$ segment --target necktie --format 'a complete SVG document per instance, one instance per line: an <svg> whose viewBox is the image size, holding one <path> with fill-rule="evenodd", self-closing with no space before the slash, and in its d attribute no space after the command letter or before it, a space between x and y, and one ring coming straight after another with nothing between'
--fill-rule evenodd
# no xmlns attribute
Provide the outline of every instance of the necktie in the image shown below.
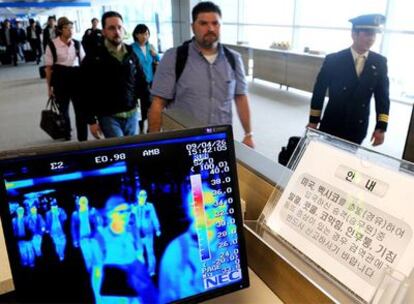
<svg viewBox="0 0 414 304"><path fill-rule="evenodd" d="M365 61L365 57L362 55L358 55L358 56L355 61L355 65L357 76L359 77L363 69Z"/></svg>

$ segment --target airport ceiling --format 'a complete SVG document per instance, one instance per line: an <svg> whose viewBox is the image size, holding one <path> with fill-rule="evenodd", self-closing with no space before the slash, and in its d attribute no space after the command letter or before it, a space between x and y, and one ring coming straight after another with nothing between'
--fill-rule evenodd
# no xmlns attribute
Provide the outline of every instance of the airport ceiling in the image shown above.
<svg viewBox="0 0 414 304"><path fill-rule="evenodd" d="M23 17L32 16L46 12L48 10L58 7L75 7L90 6L91 1L81 0L65 0L61 1L57 0L28 0L24 1L18 0L0 0L0 19L5 18Z"/></svg>

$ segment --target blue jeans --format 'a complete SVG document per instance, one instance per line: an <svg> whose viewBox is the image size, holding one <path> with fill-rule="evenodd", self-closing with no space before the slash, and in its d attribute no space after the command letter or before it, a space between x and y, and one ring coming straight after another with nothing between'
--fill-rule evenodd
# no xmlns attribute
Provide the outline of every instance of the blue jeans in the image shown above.
<svg viewBox="0 0 414 304"><path fill-rule="evenodd" d="M119 118L111 116L104 116L99 118L99 122L100 126L105 138L116 137L128 136L133 135L138 135L137 130L138 120L137 111L131 117L127 118Z"/></svg>

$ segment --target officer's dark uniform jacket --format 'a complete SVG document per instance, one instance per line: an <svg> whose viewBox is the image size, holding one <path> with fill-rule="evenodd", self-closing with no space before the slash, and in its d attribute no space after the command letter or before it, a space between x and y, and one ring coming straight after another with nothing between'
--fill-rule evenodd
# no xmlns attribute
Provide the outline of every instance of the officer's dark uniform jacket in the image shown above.
<svg viewBox="0 0 414 304"><path fill-rule="evenodd" d="M97 117L108 116L119 113L131 111L137 106L137 99L148 98L148 87L143 72L140 67L138 59L133 52L131 47L126 45L128 53L123 58L122 63L115 58L110 54L105 46L101 46L94 54L86 55L81 67L83 80L83 101L86 107L87 118L89 125L95 123Z"/></svg>
<svg viewBox="0 0 414 304"><path fill-rule="evenodd" d="M344 139L360 144L366 136L369 121L370 105L370 99L374 94L376 106L376 125L375 129L386 131L388 121L389 107L389 82L387 74L387 65L386 58L377 53L370 51L365 62L364 68L359 78L357 77L353 56L349 48L333 54L327 55L325 59L316 81L311 102L310 123L318 123L320 120L320 130ZM329 91L329 101L327 105L321 121L321 115L327 88Z"/></svg>
<svg viewBox="0 0 414 304"><path fill-rule="evenodd" d="M82 45L84 49L86 54L93 52L102 45L103 45L104 37L103 39L102 31L99 29L93 29L91 28L86 30L82 39Z"/></svg>

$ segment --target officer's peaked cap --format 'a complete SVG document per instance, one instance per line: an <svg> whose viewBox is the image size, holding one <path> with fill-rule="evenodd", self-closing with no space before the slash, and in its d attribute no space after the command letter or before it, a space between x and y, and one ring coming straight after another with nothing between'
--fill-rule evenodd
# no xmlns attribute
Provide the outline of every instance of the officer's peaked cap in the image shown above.
<svg viewBox="0 0 414 304"><path fill-rule="evenodd" d="M355 30L363 30L370 31L381 32L381 26L385 23L386 17L380 14L369 14L367 15L363 15L353 18L348 21L352 23L352 29Z"/></svg>

